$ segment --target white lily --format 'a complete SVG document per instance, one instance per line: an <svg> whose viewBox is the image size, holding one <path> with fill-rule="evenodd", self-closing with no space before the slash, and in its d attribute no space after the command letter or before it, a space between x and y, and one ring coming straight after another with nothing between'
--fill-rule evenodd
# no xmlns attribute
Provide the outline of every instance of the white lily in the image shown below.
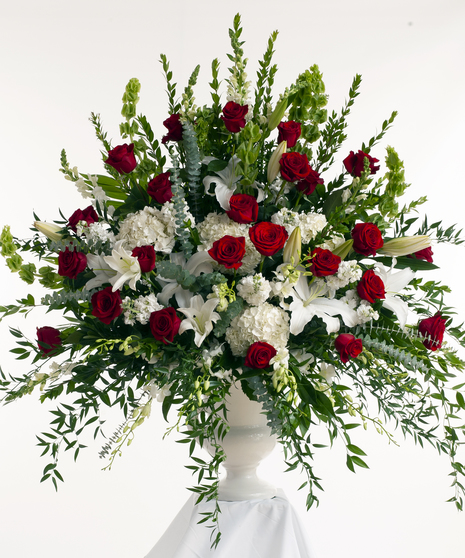
<svg viewBox="0 0 465 558"><path fill-rule="evenodd" d="M187 263L182 253L170 254L170 261L180 266L191 274L197 277L202 273L211 273L213 270L212 264L213 260L207 251L200 251L191 256ZM157 297L161 305L168 306L170 298L174 295L179 307L187 307L194 293L184 289L174 280L168 279L158 276L157 280L163 287L162 291Z"/></svg>
<svg viewBox="0 0 465 558"><path fill-rule="evenodd" d="M239 161L238 156L233 156L230 160L226 168L220 171L215 171L216 176L206 176L203 181L206 194L211 195L215 195L221 207L226 211L230 209L229 201L236 189L236 184L242 177L242 175L236 176L235 169ZM215 185L215 193L211 194L208 190L213 182Z"/></svg>
<svg viewBox="0 0 465 558"><path fill-rule="evenodd" d="M220 300L216 298L208 299L206 303L201 295L196 295L190 299L190 308L178 308L179 312L183 313L187 317L180 323L179 334L181 334L185 331L190 329L194 330L195 334L194 343L199 347L207 336L210 334L213 328L213 322L220 320L220 315L215 310Z"/></svg>
<svg viewBox="0 0 465 558"><path fill-rule="evenodd" d="M100 255L87 254L87 264L89 268L91 268L95 275L95 277L91 279L86 283L85 288L86 290L90 290L101 286L106 283L110 283L113 278L115 277L116 273L105 261L103 255L99 254Z"/></svg>
<svg viewBox="0 0 465 558"><path fill-rule="evenodd" d="M230 160L226 168L220 171L215 171L215 176L207 176L202 180L205 187L205 193L212 196L216 196L218 202L224 211L230 210L230 204L229 202L236 189L237 182L243 177L240 175L236 176L236 167L240 160L235 154ZM264 191L255 183L251 186L257 190L257 202L260 203L265 197ZM215 185L215 190L214 194L209 191L210 187L213 182ZM212 157L206 157L203 162L207 163L215 159Z"/></svg>
<svg viewBox="0 0 465 558"><path fill-rule="evenodd" d="M375 265L374 271L383 281L385 289L385 298L382 302L384 307L394 312L399 320L400 325L403 329L406 325L409 309L407 303L396 295L410 283L415 276L415 272L407 267L393 273L393 267L389 268L379 263ZM395 266L395 259L392 265Z"/></svg>
<svg viewBox="0 0 465 558"><path fill-rule="evenodd" d="M136 282L141 278L141 269L138 259L127 252L123 247L124 240L120 240L115 245L110 256L104 256L103 258L110 268L116 271L116 276L110 278L110 282L113 286L113 292L121 288L124 283L128 282L131 289L135 290L136 286Z"/></svg>
<svg viewBox="0 0 465 558"><path fill-rule="evenodd" d="M349 327L353 327L358 324L357 313L346 304L340 300L327 298L326 295L328 291L326 284L321 281L313 281L310 283L305 275L301 274L291 293L293 301L288 308L291 312L290 329L290 333L296 335L302 332L306 324L310 322L314 316L321 318L325 324L329 334L338 331L340 327L340 322L339 318L334 316L340 315L345 324Z"/></svg>

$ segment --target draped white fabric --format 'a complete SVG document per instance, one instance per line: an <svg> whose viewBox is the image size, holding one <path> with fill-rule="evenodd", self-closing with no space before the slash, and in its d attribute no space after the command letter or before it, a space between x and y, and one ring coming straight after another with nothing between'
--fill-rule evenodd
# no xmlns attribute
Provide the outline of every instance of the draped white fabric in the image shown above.
<svg viewBox="0 0 465 558"><path fill-rule="evenodd" d="M221 513L219 523L223 539L215 550L210 549L210 530L204 524L198 525L203 513L214 506L211 502L194 505L195 496L190 497L162 537L145 558L239 558L302 558L316 558L310 552L310 548L305 533L295 512L282 491L279 489L277 497L271 499L231 502L220 501Z"/></svg>

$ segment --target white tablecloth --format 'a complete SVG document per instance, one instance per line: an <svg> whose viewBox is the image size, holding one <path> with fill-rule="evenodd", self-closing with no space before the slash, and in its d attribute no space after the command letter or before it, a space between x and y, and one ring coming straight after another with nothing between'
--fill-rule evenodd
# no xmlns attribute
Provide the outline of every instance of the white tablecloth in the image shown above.
<svg viewBox="0 0 465 558"><path fill-rule="evenodd" d="M203 524L197 524L202 517L201 513L213 508L212 502L194 504L195 496L190 497L162 537L145 558L312 558L304 530L294 510L280 489L277 497L270 499L233 502L220 502L221 512L219 519L219 524L222 535L221 541L216 549L210 549L210 530Z"/></svg>

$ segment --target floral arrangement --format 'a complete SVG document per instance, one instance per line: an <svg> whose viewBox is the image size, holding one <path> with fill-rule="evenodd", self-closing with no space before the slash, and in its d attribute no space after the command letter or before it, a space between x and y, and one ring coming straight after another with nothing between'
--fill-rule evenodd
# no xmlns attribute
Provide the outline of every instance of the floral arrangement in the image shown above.
<svg viewBox="0 0 465 558"><path fill-rule="evenodd" d="M29 312L38 305L62 313L65 324L59 328L39 324L36 340L29 340L17 329L10 330L17 339L17 359L32 358L32 371L18 378L1 372L0 385L7 403L38 390L41 401L58 399L50 430L37 438L49 460L41 480L62 481L57 462L60 450L74 450L75 458L83 447L79 435L89 428L103 435L103 409L116 406L122 410L122 424L103 445L101 455L111 464L150 413L154 399L160 402L165 419L173 407L191 457L198 499L217 500L219 466L225 457L220 443L228 428L225 398L235 381L249 398L261 402L268 421L284 448L287 469L303 469L309 507L316 502L320 480L314 473L312 424L326 425L330 444L340 437L346 446L348 468L367 467L364 451L350 441L351 429L372 425L391 440L390 423L422 445L428 442L450 457L454 501L461 510L465 467L455 459L464 427L459 415L465 408L462 381L455 378L465 365L444 335L463 347L465 332L452 322L453 310L443 302L447 287L423 277L434 266L432 244L463 242L456 230L412 216L427 199L423 197L402 207L397 199L407 190L402 160L391 146L382 164L376 149L397 114L383 122L380 133L361 146L336 157L346 137L346 121L362 80L356 75L341 113L328 114L324 82L317 66L310 67L275 100L272 91L277 67L271 63L277 32L272 33L259 68L254 93L247 78L239 14L229 32L232 49L225 101L220 99L219 60L212 61L211 106L195 106L194 89L200 69L196 67L179 99L166 56L160 56L167 83L169 109L165 134L159 142L146 118L136 112L141 84L131 78L123 96L121 136L127 142L112 146L96 113L90 117L103 149L104 174L83 174L69 164L64 150L61 155L61 171L88 201L71 215L46 223L36 216L31 240L16 239L6 225L0 237L1 251L9 268L29 284L37 280L50 292L37 303L31 295L0 308L1 316ZM217 449L210 462L195 456L196 442L208 437ZM26 251L44 264L39 267L22 259ZM219 506L208 518L216 523ZM380 416L369 415L375 402Z"/></svg>

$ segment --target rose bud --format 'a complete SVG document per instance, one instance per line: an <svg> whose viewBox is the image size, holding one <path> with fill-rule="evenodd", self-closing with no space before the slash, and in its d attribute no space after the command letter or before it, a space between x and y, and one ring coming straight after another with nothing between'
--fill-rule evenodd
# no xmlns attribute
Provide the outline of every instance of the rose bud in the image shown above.
<svg viewBox="0 0 465 558"><path fill-rule="evenodd" d="M173 114L162 123L168 129L168 133L162 138L162 144L165 144L169 141L173 141L178 142L182 140L183 129L179 114Z"/></svg>
<svg viewBox="0 0 465 558"><path fill-rule="evenodd" d="M413 253L413 254L408 255L408 257L413 258L414 258L426 261L430 263L433 263L433 253L431 247L430 247L423 249Z"/></svg>
<svg viewBox="0 0 465 558"><path fill-rule="evenodd" d="M105 161L105 163L113 167L119 174L127 174L133 171L137 164L134 154L134 145L132 142L130 145L124 144L116 147L108 152L108 157Z"/></svg>
<svg viewBox="0 0 465 558"><path fill-rule="evenodd" d="M208 252L209 254L215 261L229 269L233 269L237 270L242 264L242 259L245 254L245 237L235 237L227 235L214 242L212 248Z"/></svg>
<svg viewBox="0 0 465 558"><path fill-rule="evenodd" d="M362 340L354 337L356 336L347 333L345 334L341 334L336 338L335 343L335 349L339 352L342 363L347 363L350 358L355 358L361 353L363 349Z"/></svg>
<svg viewBox="0 0 465 558"><path fill-rule="evenodd" d="M245 366L256 369L262 369L268 367L272 358L276 356L277 350L271 345L265 342L256 342L249 346L245 360Z"/></svg>
<svg viewBox="0 0 465 558"><path fill-rule="evenodd" d="M264 256L272 256L281 250L284 246L288 238L288 234L285 228L280 225L268 222L260 222L249 229L249 236L257 251Z"/></svg>
<svg viewBox="0 0 465 558"><path fill-rule="evenodd" d="M38 346L44 356L51 352L56 348L62 345L62 341L60 337L60 331L52 327L48 326L44 326L37 329L37 334Z"/></svg>
<svg viewBox="0 0 465 558"><path fill-rule="evenodd" d="M224 122L225 126L229 132L234 133L238 133L246 124L245 117L248 112L248 105L240 105L230 100L223 108L223 113L220 117Z"/></svg>
<svg viewBox="0 0 465 558"><path fill-rule="evenodd" d="M170 179L170 171L158 175L148 182L147 189L147 193L158 203L163 204L166 202L171 200L173 196Z"/></svg>
<svg viewBox="0 0 465 558"><path fill-rule="evenodd" d="M378 171L380 167L374 164L380 161L359 150L356 155L352 150L343 162L344 165L348 173L354 177L360 177L364 170L364 161L367 157L369 161L370 170L370 174L374 174Z"/></svg>
<svg viewBox="0 0 465 558"><path fill-rule="evenodd" d="M372 269L368 269L363 275L361 279L357 285L357 291L360 298L369 302L373 303L377 300L385 298L385 287L383 281Z"/></svg>
<svg viewBox="0 0 465 558"><path fill-rule="evenodd" d="M137 258L140 266L141 272L146 273L151 271L155 268L156 258L155 248L151 245L144 245L144 246L133 248L131 255Z"/></svg>
<svg viewBox="0 0 465 558"><path fill-rule="evenodd" d="M119 290L113 292L111 285L104 289L97 292L92 295L91 300L92 309L91 314L104 323L108 325L117 317L122 313L122 302Z"/></svg>
<svg viewBox="0 0 465 558"><path fill-rule="evenodd" d="M312 251L311 265L309 271L316 277L324 277L333 275L337 273L341 262L341 258L333 253L329 250L317 248Z"/></svg>
<svg viewBox="0 0 465 558"><path fill-rule="evenodd" d="M378 250L383 247L384 242L380 231L377 226L372 223L358 223L351 232L353 240L353 250L366 256L375 256L377 251Z"/></svg>
<svg viewBox="0 0 465 558"><path fill-rule="evenodd" d="M421 320L418 326L418 332L426 339L422 342L426 348L432 351L435 351L441 348L445 329L446 319L442 318L441 314L439 313L434 316Z"/></svg>
<svg viewBox="0 0 465 558"><path fill-rule="evenodd" d="M296 145L297 141L301 134L301 127L300 123L290 120L292 121L282 122L278 125L278 144L283 141L287 141L287 147L290 148L294 147Z"/></svg>
<svg viewBox="0 0 465 558"><path fill-rule="evenodd" d="M318 184L323 184L324 182L323 178L320 177L319 173L315 171L310 167L310 171L307 177L300 181L296 183L296 189L309 197L315 190Z"/></svg>
<svg viewBox="0 0 465 558"><path fill-rule="evenodd" d="M150 318L150 327L153 337L159 341L161 341L165 344L171 343L179 331L181 320L177 315L175 309L172 307L168 307L151 313Z"/></svg>
<svg viewBox="0 0 465 558"><path fill-rule="evenodd" d="M229 218L238 223L243 224L249 224L256 221L258 216L258 205L257 201L253 196L246 194L234 194L229 201L230 209L226 212Z"/></svg>
<svg viewBox="0 0 465 558"><path fill-rule="evenodd" d="M297 182L303 179L309 175L311 169L308 160L307 155L296 152L292 152L288 153L284 153L279 161L281 176L286 182Z"/></svg>

